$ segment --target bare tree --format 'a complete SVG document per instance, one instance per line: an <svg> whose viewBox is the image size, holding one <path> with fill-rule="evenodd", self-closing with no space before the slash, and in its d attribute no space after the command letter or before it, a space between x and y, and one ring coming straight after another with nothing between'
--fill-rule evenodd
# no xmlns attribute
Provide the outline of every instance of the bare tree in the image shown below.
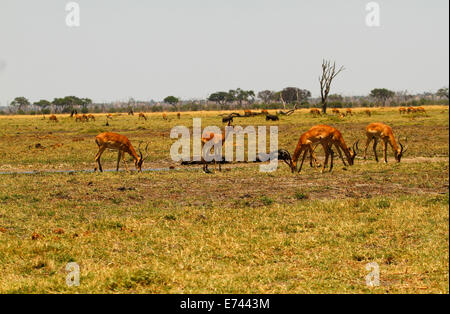
<svg viewBox="0 0 450 314"><path fill-rule="evenodd" d="M337 70L336 69L336 63L331 64L331 62L329 61L323 60L322 67L322 74L319 78L320 85L321 91L321 95L322 111L325 115L327 108L327 101L333 79L341 72L345 69L343 66Z"/></svg>

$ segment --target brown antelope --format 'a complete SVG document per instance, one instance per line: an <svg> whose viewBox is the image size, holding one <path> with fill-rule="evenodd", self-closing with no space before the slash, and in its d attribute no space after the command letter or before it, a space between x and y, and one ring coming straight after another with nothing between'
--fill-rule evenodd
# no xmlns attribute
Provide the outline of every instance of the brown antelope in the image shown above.
<svg viewBox="0 0 450 314"><path fill-rule="evenodd" d="M343 113L339 113L338 115L341 120L343 120L346 116L347 115Z"/></svg>
<svg viewBox="0 0 450 314"><path fill-rule="evenodd" d="M310 114L315 115L319 115L320 117L321 113L320 110L316 108L312 108L311 110L310 108Z"/></svg>
<svg viewBox="0 0 450 314"><path fill-rule="evenodd" d="M75 114L75 121L78 122L78 121L83 122L83 119L81 115Z"/></svg>
<svg viewBox="0 0 450 314"><path fill-rule="evenodd" d="M332 111L332 113L337 114L341 113L340 112L340 110L336 108L333 108Z"/></svg>
<svg viewBox="0 0 450 314"><path fill-rule="evenodd" d="M211 173L208 168L207 162L206 161L203 157L203 149L204 145L210 141L213 141L214 144L218 144L220 141L223 148L226 138L226 131L225 127L223 131L221 134L217 134L212 132L207 133L201 137L202 156L203 166L203 171L206 173ZM216 170L216 163L217 163L216 159L214 159L214 170ZM232 120L228 122L228 126L232 126ZM221 162L219 162L219 171L221 171Z"/></svg>
<svg viewBox="0 0 450 314"><path fill-rule="evenodd" d="M260 112L262 113L260 114L267 115L269 114L268 110L264 109Z"/></svg>
<svg viewBox="0 0 450 314"><path fill-rule="evenodd" d="M244 115L248 117L251 116L253 116L253 112L250 110L244 110Z"/></svg>
<svg viewBox="0 0 450 314"><path fill-rule="evenodd" d="M332 150L332 146L336 147L341 158L345 165L346 165L342 155L341 149L343 150L347 158L348 163L353 166L356 155L356 151L358 148L358 142L353 143L352 151L347 147L340 131L333 127L325 125L318 125L313 127L305 133L301 135L293 156L292 158L291 171L294 173L297 168L297 163L300 156L303 152L302 162L298 171L300 174L307 153L310 152L310 158L316 160L314 153L315 148L312 146L322 145L325 152L325 161L322 170L322 174L327 166L329 157L331 154L331 160L330 171L332 170L333 164L334 154Z"/></svg>
<svg viewBox="0 0 450 314"><path fill-rule="evenodd" d="M376 150L379 140L383 141L384 162L387 163L387 147L388 143L392 148L394 152L395 159L400 162L403 154L407 151L407 146L405 149L403 145L399 140L398 142L400 146L399 148L395 139L391 126L381 123L372 123L367 126L366 131L367 139L365 148L364 153L364 159L366 159L367 151L368 147L373 140L374 142L373 149L376 161L379 162Z"/></svg>
<svg viewBox="0 0 450 314"><path fill-rule="evenodd" d="M177 118L180 119L181 119L181 114L179 111L177 114Z"/></svg>
<svg viewBox="0 0 450 314"><path fill-rule="evenodd" d="M372 113L369 109L367 109L364 111L367 116L371 117Z"/></svg>
<svg viewBox="0 0 450 314"><path fill-rule="evenodd" d="M351 115L352 117L353 114L352 109L348 108L346 110L346 115Z"/></svg>
<svg viewBox="0 0 450 314"><path fill-rule="evenodd" d="M49 122L50 121L58 122L58 120L56 116L55 115L51 115L49 118Z"/></svg>
<svg viewBox="0 0 450 314"><path fill-rule="evenodd" d="M403 107L399 108L399 113L402 114L406 114L407 113L407 109Z"/></svg>
<svg viewBox="0 0 450 314"><path fill-rule="evenodd" d="M113 115L110 113L106 115L107 119L111 119L112 120L113 119Z"/></svg>
<svg viewBox="0 0 450 314"><path fill-rule="evenodd" d="M145 114L141 112L142 113L139 113L138 117L139 121L141 118L145 120L146 122L147 118Z"/></svg>
<svg viewBox="0 0 450 314"><path fill-rule="evenodd" d="M164 112L162 116L163 118L163 119L167 121L168 119L166 112L165 114Z"/></svg>
<svg viewBox="0 0 450 314"><path fill-rule="evenodd" d="M416 110L416 112L421 113L426 113L425 109L423 108L425 107L417 107Z"/></svg>
<svg viewBox="0 0 450 314"><path fill-rule="evenodd" d="M96 121L94 120L96 120L94 115L93 114L89 114L87 117L88 122L90 120Z"/></svg>
<svg viewBox="0 0 450 314"><path fill-rule="evenodd" d="M135 163L136 168L138 172L142 172L142 165L145 159L148 158L148 144L145 149L147 155L145 158L140 149L140 144L138 148L139 156L130 142L127 137L116 133L108 132L97 135L95 141L99 148L94 160L98 163L98 169L103 172L102 166L100 160L101 156L106 149L114 150L118 150L118 157L116 170L118 172L121 158L122 158L126 169L128 172L128 169L125 158L125 153L128 153L133 159ZM94 170L97 171L97 165Z"/></svg>
<svg viewBox="0 0 450 314"><path fill-rule="evenodd" d="M416 113L417 109L416 111L416 108L412 107L408 107L407 111L408 115L410 113Z"/></svg>

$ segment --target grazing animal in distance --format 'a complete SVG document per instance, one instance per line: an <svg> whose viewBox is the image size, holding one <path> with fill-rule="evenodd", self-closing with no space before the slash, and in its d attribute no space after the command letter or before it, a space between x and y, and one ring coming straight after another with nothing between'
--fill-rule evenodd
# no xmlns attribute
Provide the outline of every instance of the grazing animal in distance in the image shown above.
<svg viewBox="0 0 450 314"><path fill-rule="evenodd" d="M260 114L267 115L269 114L268 110L264 109L260 112L262 113Z"/></svg>
<svg viewBox="0 0 450 314"><path fill-rule="evenodd" d="M94 121L96 120L94 115L92 114L88 114L87 117L87 121L91 120Z"/></svg>
<svg viewBox="0 0 450 314"><path fill-rule="evenodd" d="M125 158L125 153L128 153L133 159L135 163L136 168L138 172L142 172L142 165L144 161L148 156L144 157L140 149L140 144L138 148L139 156L136 152L133 146L126 136L115 133L110 132L106 132L100 134L96 136L95 141L99 148L99 149L95 157L95 162L97 162L99 171L103 172L102 166L100 160L103 153L106 149L114 150L118 150L118 157L116 171L120 170L119 169L120 161L122 158L127 172L128 169ZM145 150L148 155L148 143ZM97 171L97 165L94 170Z"/></svg>
<svg viewBox="0 0 450 314"><path fill-rule="evenodd" d="M139 121L141 118L145 120L146 122L147 118L145 114L141 112L141 114L140 112L138 117Z"/></svg>
<svg viewBox="0 0 450 314"><path fill-rule="evenodd" d="M316 108L312 108L311 110L310 108L310 114L315 115L316 115L320 116L321 114L320 110Z"/></svg>
<svg viewBox="0 0 450 314"><path fill-rule="evenodd" d="M348 108L346 110L346 115L351 115L352 117L353 114L352 109Z"/></svg>
<svg viewBox="0 0 450 314"><path fill-rule="evenodd" d="M51 115L49 118L49 120L54 122L58 122L58 120L56 116L55 115Z"/></svg>
<svg viewBox="0 0 450 314"><path fill-rule="evenodd" d="M333 114L337 114L337 116L340 112L340 110L336 108L333 108L332 111Z"/></svg>
<svg viewBox="0 0 450 314"><path fill-rule="evenodd" d="M364 111L367 116L371 117L372 113L369 109L367 109Z"/></svg>
<svg viewBox="0 0 450 314"><path fill-rule="evenodd" d="M407 109L403 107L399 108L399 113L402 114L406 114L407 113Z"/></svg>
<svg viewBox="0 0 450 314"><path fill-rule="evenodd" d="M266 117L266 121L279 121L279 117L275 115L273 115L267 114Z"/></svg>
<svg viewBox="0 0 450 314"><path fill-rule="evenodd" d="M393 131L391 127L383 123L370 123L366 128L366 133L367 139L364 154L364 159L366 159L367 151L368 147L373 140L374 142L373 149L376 161L379 162L376 150L379 141L383 141L384 162L388 164L387 155L387 146L388 144L392 147L396 161L400 163L403 154L407 151L408 147L404 147L400 140L398 142L400 146L398 146L394 136Z"/></svg>
<svg viewBox="0 0 450 314"><path fill-rule="evenodd" d="M426 113L425 108L423 107L417 107L416 110L416 112L421 113Z"/></svg>
<svg viewBox="0 0 450 314"><path fill-rule="evenodd" d="M408 107L407 111L408 115L410 113L416 113L417 109L416 111L416 108L412 107Z"/></svg>
<svg viewBox="0 0 450 314"><path fill-rule="evenodd" d="M164 112L162 116L163 118L163 119L167 121L168 119L166 112L165 114Z"/></svg>
<svg viewBox="0 0 450 314"><path fill-rule="evenodd" d="M179 111L177 114L177 118L180 119L181 119L181 114Z"/></svg>

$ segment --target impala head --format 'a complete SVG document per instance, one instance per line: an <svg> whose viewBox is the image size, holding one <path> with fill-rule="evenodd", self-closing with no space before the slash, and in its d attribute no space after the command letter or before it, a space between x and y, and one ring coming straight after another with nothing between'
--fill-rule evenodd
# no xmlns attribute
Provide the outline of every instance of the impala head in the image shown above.
<svg viewBox="0 0 450 314"><path fill-rule="evenodd" d="M354 160L357 155L357 151L359 151L359 147L358 146L359 140L357 141L352 145L352 149L350 151L350 158L349 163L350 165L354 165Z"/></svg>
<svg viewBox="0 0 450 314"><path fill-rule="evenodd" d="M142 172L142 168L143 162L147 159L149 155L148 152L148 148L149 144L146 145L145 150L146 155L145 158L140 148L142 141L139 145L138 149L139 155L138 159L135 160L135 165L139 172Z"/></svg>
<svg viewBox="0 0 450 314"><path fill-rule="evenodd" d="M400 162L403 155L407 150L408 148L408 146L405 147L400 141L400 138L398 141L400 147L395 151L395 158L397 162ZM407 137L406 140L407 142Z"/></svg>

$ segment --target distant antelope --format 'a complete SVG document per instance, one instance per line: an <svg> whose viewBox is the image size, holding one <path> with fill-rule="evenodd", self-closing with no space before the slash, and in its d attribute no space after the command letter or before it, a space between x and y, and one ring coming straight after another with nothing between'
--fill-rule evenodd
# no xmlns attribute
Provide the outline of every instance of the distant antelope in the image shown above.
<svg viewBox="0 0 450 314"><path fill-rule="evenodd" d="M162 116L163 118L163 119L167 121L168 119L166 112L165 114L164 112Z"/></svg>
<svg viewBox="0 0 450 314"><path fill-rule="evenodd" d="M407 109L403 107L399 108L399 113L402 114L406 114L407 113Z"/></svg>
<svg viewBox="0 0 450 314"><path fill-rule="evenodd" d="M340 112L340 110L336 108L333 108L332 111L332 113L337 114L341 113Z"/></svg>
<svg viewBox="0 0 450 314"><path fill-rule="evenodd" d="M370 117L371 117L372 113L369 109L368 109L367 109L363 112L366 112L364 113Z"/></svg>
<svg viewBox="0 0 450 314"><path fill-rule="evenodd" d="M145 159L148 158L148 144L145 149L147 155L145 158L140 149L140 144L138 148L139 156L130 142L127 137L116 133L107 132L97 135L95 141L99 148L99 149L95 157L95 162L97 162L99 171L103 172L102 166L100 160L101 156L106 149L114 150L118 150L118 157L116 171L120 170L119 169L120 161L122 158L127 172L128 169L125 158L125 153L131 155L135 162L136 169L140 172L142 172L142 165ZM97 165L94 170L97 171Z"/></svg>
<svg viewBox="0 0 450 314"><path fill-rule="evenodd" d="M141 118L145 120L147 120L147 118L145 114L141 112L141 114L140 112L138 117L139 121Z"/></svg>
<svg viewBox="0 0 450 314"><path fill-rule="evenodd" d="M177 114L177 118L180 119L181 119L181 114L179 111Z"/></svg>
<svg viewBox="0 0 450 314"><path fill-rule="evenodd" d="M50 121L58 122L58 120L56 116L55 115L51 115L49 118Z"/></svg>
<svg viewBox="0 0 450 314"><path fill-rule="evenodd" d="M113 116L110 112L108 115L107 113L107 117L106 115L107 119L111 119L112 121L113 117Z"/></svg>
<svg viewBox="0 0 450 314"><path fill-rule="evenodd" d="M409 113L416 113L417 112L416 108L412 107L408 107L407 111L409 115Z"/></svg>
<svg viewBox="0 0 450 314"><path fill-rule="evenodd" d="M88 120L91 120L95 121L96 120L94 115L93 114L89 114L87 117Z"/></svg>
<svg viewBox="0 0 450 314"><path fill-rule="evenodd" d="M379 162L376 150L377 145L380 140L383 141L384 160L387 164L387 145L389 144L392 148L394 152L395 158L399 163L403 154L407 151L408 147L405 148L399 140L398 142L400 146L399 148L395 139L391 126L381 123L372 123L367 126L366 133L367 139L364 154L364 159L366 159L367 149L371 142L374 141L373 149L376 161Z"/></svg>
<svg viewBox="0 0 450 314"><path fill-rule="evenodd" d="M262 113L260 114L267 115L269 114L268 110L264 109L260 112Z"/></svg>
<svg viewBox="0 0 450 314"><path fill-rule="evenodd" d="M425 107L417 107L416 110L416 112L422 113L426 113L426 112L424 108Z"/></svg>
<svg viewBox="0 0 450 314"><path fill-rule="evenodd" d="M310 108L310 114L315 115L319 115L320 117L321 113L320 110L316 108L312 108L311 110Z"/></svg>
<svg viewBox="0 0 450 314"><path fill-rule="evenodd" d="M346 115L353 115L352 109L348 108L346 110Z"/></svg>

